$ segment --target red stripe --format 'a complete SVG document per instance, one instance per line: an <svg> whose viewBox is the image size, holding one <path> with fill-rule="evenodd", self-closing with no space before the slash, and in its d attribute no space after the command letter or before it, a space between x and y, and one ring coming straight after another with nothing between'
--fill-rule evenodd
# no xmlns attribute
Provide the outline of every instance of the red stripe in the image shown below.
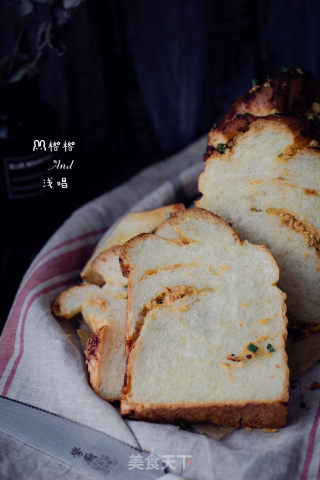
<svg viewBox="0 0 320 480"><path fill-rule="evenodd" d="M100 234L104 232L108 229L107 225L106 227L91 231L86 233L70 239L60 243L50 249L36 260L34 264L33 263L32 268L36 267L36 266L41 260L47 256L52 252L62 247L78 241L81 240L88 238L88 237Z"/></svg>
<svg viewBox="0 0 320 480"><path fill-rule="evenodd" d="M60 281L41 290L32 296L28 303L27 307L24 314L21 328L20 337L20 346L19 353L15 361L12 369L5 384L5 385L1 395L6 396L10 387L10 386L15 374L21 359L24 352L24 334L25 322L29 311L32 304L40 295L48 293L56 289L69 283L71 279L67 280Z"/></svg>
<svg viewBox="0 0 320 480"><path fill-rule="evenodd" d="M12 310L6 323L0 339L0 377L2 376L14 351L15 339L18 323L23 305L26 297L31 290L41 283L48 280L53 277L70 272L73 270L80 269L83 263L83 259L88 257L92 252L94 245L84 245L70 252L66 252L54 258L49 260L36 270L30 277L19 294L15 302Z"/></svg>
<svg viewBox="0 0 320 480"><path fill-rule="evenodd" d="M320 415L320 401L319 404L315 418L311 429L309 434L308 443L306 454L306 457L301 477L301 480L307 480L310 466L314 450L315 438L318 426Z"/></svg>

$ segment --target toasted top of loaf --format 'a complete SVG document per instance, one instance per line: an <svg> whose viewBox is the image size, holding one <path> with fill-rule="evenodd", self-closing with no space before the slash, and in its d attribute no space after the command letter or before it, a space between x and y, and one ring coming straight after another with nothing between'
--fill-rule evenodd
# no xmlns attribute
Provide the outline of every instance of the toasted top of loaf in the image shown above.
<svg viewBox="0 0 320 480"><path fill-rule="evenodd" d="M279 72L273 76L269 77L259 85L255 85L241 96L232 104L224 115L221 120L220 125L234 119L239 115L250 113L256 116L262 116L271 115L277 113L299 116L317 116L320 112L320 80L308 71L292 67Z"/></svg>
<svg viewBox="0 0 320 480"><path fill-rule="evenodd" d="M185 208L183 204L173 204L151 210L140 212L132 212L123 217L111 231L107 231L98 244L93 254L88 261L81 273L81 277L88 282L100 285L109 280L105 278L105 269L99 267L103 258L103 252L115 246L121 245L131 238L139 234L144 232L148 233L153 231L166 220L176 211L182 210ZM101 253L102 257L97 258Z"/></svg>
<svg viewBox="0 0 320 480"><path fill-rule="evenodd" d="M122 412L132 414L140 412L140 418L163 418L163 412L170 409L183 414L185 408L193 406L194 419L206 420L205 408L215 405L222 408L227 405L244 405L249 402L260 403L286 402L288 398L288 370L285 350L286 324L284 294L276 286L279 276L279 270L270 252L264 247L241 242L231 227L216 215L201 209L193 209L183 212L178 212L168 220L166 230L172 229L175 234L173 239L166 239L154 234L143 234L130 240L122 247L120 259L123 273L128 277L127 340L130 344L126 375L127 379L122 400ZM146 415L151 408L152 416Z"/></svg>
<svg viewBox="0 0 320 480"><path fill-rule="evenodd" d="M237 137L248 131L252 128L257 129L268 124L274 128L280 130L286 130L290 136L291 143L297 146L302 147L320 139L320 130L317 124L306 120L284 115L271 115L262 117L251 115L246 115L218 125L209 132L207 141L208 149L205 156L205 160L211 156L215 151L218 148L217 152L224 155L226 150L230 149L235 142ZM316 144L311 148L317 148ZM221 145L221 149L217 146Z"/></svg>
<svg viewBox="0 0 320 480"><path fill-rule="evenodd" d="M260 117L251 117L234 120L210 132L206 166L199 179L199 190L203 195L197 205L215 212L231 223L241 238L258 243L264 243L270 248L280 267L280 286L286 292L290 317L297 321L310 322L320 322L319 285L320 263L320 149L318 132L301 120L283 116Z"/></svg>

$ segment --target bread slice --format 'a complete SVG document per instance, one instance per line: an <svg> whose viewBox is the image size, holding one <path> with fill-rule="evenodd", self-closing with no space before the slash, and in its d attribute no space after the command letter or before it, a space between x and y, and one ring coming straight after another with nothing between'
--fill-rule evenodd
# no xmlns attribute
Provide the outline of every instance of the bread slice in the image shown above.
<svg viewBox="0 0 320 480"><path fill-rule="evenodd" d="M86 353L86 361L90 380L90 384L94 391L102 398L110 402L120 400L124 379L126 354L125 356L125 339L124 335L125 329L125 314L123 314L119 322L109 322L101 327L94 333L89 338L87 342Z"/></svg>
<svg viewBox="0 0 320 480"><path fill-rule="evenodd" d="M169 240L154 234L142 234L127 242L122 248L120 258L123 273L128 277L128 294L126 334L129 352L127 361L126 378L121 401L121 412L130 418L170 422L178 418L191 422L210 422L227 426L279 427L285 424L288 398L288 371L285 347L286 332L285 295L276 286L279 270L270 252L264 247L241 242L231 227L220 218L205 210L193 209L175 213L162 231L174 230L173 238Z"/></svg>
<svg viewBox="0 0 320 480"><path fill-rule="evenodd" d="M111 235L96 251L92 258L88 263L82 276L96 284L86 283L80 286L72 287L60 294L53 303L52 310L56 317L69 319L81 314L90 331L83 329L77 330L81 343L86 345L86 360L88 368L90 385L97 394L106 400L111 401L120 399L125 370L125 330L126 290L127 280L122 274L119 262L120 246L113 244L124 242L132 235L146 231L152 231L164 220L168 218L174 212L185 208L181 203L149 211L129 214L121 221ZM109 245L115 245L105 250L101 250ZM101 289L99 285L104 285Z"/></svg>
<svg viewBox="0 0 320 480"><path fill-rule="evenodd" d="M196 205L205 208L221 216L232 225L241 238L255 243L264 244L270 249L280 268L280 288L286 291L289 321L320 323L320 298L319 294L320 268L320 159L319 132L310 130L310 125L294 118L269 116L260 118L253 117L237 119L209 133L207 158L204 171L199 178L199 190L203 195Z"/></svg>
<svg viewBox="0 0 320 480"><path fill-rule="evenodd" d="M53 303L51 308L53 313L55 317L59 318L70 319L81 313L82 309L82 305L87 299L92 298L100 294L100 288L95 285L85 284L79 286L75 286L68 289L60 293L56 298Z"/></svg>
<svg viewBox="0 0 320 480"><path fill-rule="evenodd" d="M129 239L143 232L149 233L153 231L166 220L176 211L185 209L184 204L174 204L147 211L139 212L132 212L126 215L115 227L110 233L108 230L96 248L93 254L88 261L81 273L82 278L89 283L97 284L101 286L105 281L104 274L99 267L101 266L101 257L97 258L103 252L111 247L124 244Z"/></svg>
<svg viewBox="0 0 320 480"><path fill-rule="evenodd" d="M127 289L120 285L105 285L101 288L95 285L85 284L78 287L72 287L66 291L61 293L53 303L52 310L57 317L64 318L71 318L80 312L86 324L90 327L91 333L87 341L86 356L90 384L95 392L104 399L110 401L120 400L121 391L123 384L126 358L125 347L125 325ZM81 341L88 335L86 330L80 330L79 337Z"/></svg>
<svg viewBox="0 0 320 480"><path fill-rule="evenodd" d="M301 116L317 117L320 112L320 80L308 71L292 67L290 68L283 68L281 71L270 77L260 84L256 84L236 100L229 108L220 121L219 126L234 119L239 115L250 113L256 116L262 116L271 115L277 113Z"/></svg>
<svg viewBox="0 0 320 480"><path fill-rule="evenodd" d="M127 280L122 274L119 263L119 257L121 249L121 245L117 245L103 251L96 256L91 263L90 269L91 275L92 280L94 275L95 285L103 285L106 283L112 285L127 286Z"/></svg>

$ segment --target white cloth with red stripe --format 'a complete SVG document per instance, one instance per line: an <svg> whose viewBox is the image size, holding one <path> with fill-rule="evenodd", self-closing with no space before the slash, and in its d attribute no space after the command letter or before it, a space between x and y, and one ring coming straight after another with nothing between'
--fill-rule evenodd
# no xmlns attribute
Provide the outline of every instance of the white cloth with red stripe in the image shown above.
<svg viewBox="0 0 320 480"><path fill-rule="evenodd" d="M66 417L99 430L133 446L142 448L164 458L171 454L171 471L191 479L206 480L230 478L252 480L320 479L319 461L320 457L320 390L311 391L306 388L314 380L320 381L320 364L316 365L301 377L301 385L291 391L288 425L276 433L270 434L258 430L248 431L240 429L218 441L197 433L179 430L175 426L123 420L118 410L95 395L88 385L83 355L79 347L66 339L65 331L52 315L50 309L51 302L61 290L79 281L79 272L104 231L129 210L144 210L179 201L191 203L197 194L197 178L203 166L200 160L205 147L203 138L177 155L146 169L128 182L92 201L75 212L50 239L25 274L0 340L0 394ZM18 479L87 478L71 468L0 433L0 479ZM178 455L192 455L192 462L183 470ZM301 394L308 409L300 407Z"/></svg>

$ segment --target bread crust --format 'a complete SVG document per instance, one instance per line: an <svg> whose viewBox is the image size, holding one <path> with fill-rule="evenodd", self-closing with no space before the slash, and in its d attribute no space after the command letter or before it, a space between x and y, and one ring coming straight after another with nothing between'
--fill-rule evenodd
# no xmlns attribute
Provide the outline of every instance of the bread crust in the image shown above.
<svg viewBox="0 0 320 480"><path fill-rule="evenodd" d="M277 72L274 76L267 78L265 82L255 86L241 95L228 109L221 119L220 124L228 122L234 119L239 115L249 112L258 116L263 116L277 113L298 116L304 116L310 109L313 102L317 102L320 98L320 80L308 71L291 67L285 72Z"/></svg>
<svg viewBox="0 0 320 480"><path fill-rule="evenodd" d="M88 338L86 346L85 354L87 367L89 376L89 383L94 392L99 396L105 400L112 402L120 400L120 395L106 397L101 395L102 372L103 358L104 353L105 345L108 341L108 332L109 326L105 325L100 328Z"/></svg>
<svg viewBox="0 0 320 480"><path fill-rule="evenodd" d="M132 404L127 400L122 399L121 404L121 414L130 419L145 420L155 422L164 422L168 423L172 422L176 419L182 419L189 423L212 423L224 426L233 427L274 428L278 428L283 427L286 423L288 408L287 399L277 401L268 403L256 403L252 402L228 405L229 404L206 404L194 405L190 404L164 405L158 404L154 405Z"/></svg>
<svg viewBox="0 0 320 480"><path fill-rule="evenodd" d="M215 149L218 143L228 144L231 150L237 136L248 131L250 127L260 128L265 124L274 124L276 128L283 126L288 128L294 137L294 143L301 148L308 146L312 140L320 140L320 129L312 122L286 115L273 115L258 117L251 115L246 115L248 116L233 119L228 122L222 122L216 127L209 131L207 145L212 148L207 148L205 155L205 160L211 156L215 152L217 157L219 158L219 154ZM315 146L311 148L317 148L316 144Z"/></svg>
<svg viewBox="0 0 320 480"><path fill-rule="evenodd" d="M89 375L89 382L94 391L98 394L97 389L99 385L99 380L101 376L101 369L103 350L106 339L108 327L109 326L105 325L92 334L91 334L87 341L85 353L86 361L87 366Z"/></svg>

